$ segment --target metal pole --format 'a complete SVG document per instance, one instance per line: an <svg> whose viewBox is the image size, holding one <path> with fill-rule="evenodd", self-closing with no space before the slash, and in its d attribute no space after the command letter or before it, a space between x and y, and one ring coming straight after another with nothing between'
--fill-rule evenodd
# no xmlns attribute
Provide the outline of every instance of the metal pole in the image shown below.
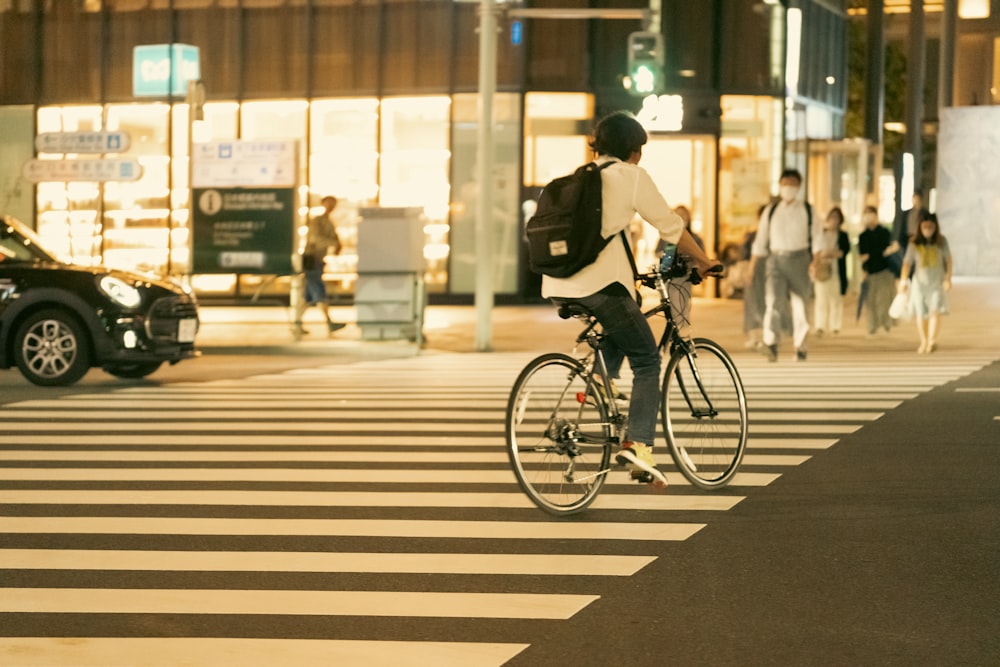
<svg viewBox="0 0 1000 667"><path fill-rule="evenodd" d="M476 272L475 303L477 316L476 339L476 351L487 351L491 350L492 328L491 314L494 303L491 248L493 231L492 178L493 154L492 134L493 122L493 101L496 84L497 17L495 11L495 0L480 0L479 83L479 110L477 141L477 172L478 190L475 227Z"/></svg>
<svg viewBox="0 0 1000 667"><path fill-rule="evenodd" d="M922 188L922 138L924 113L923 104L926 50L923 0L910 0L909 50L907 64L907 95L905 117L905 133L904 150L913 156L913 188Z"/></svg>
<svg viewBox="0 0 1000 667"><path fill-rule="evenodd" d="M865 137L875 144L881 144L883 140L884 102L884 72L885 50L884 17L884 0L869 0L867 18L867 52L865 86Z"/></svg>
<svg viewBox="0 0 1000 667"><path fill-rule="evenodd" d="M940 109L951 107L953 103L954 73L957 8L958 0L944 0L940 45L939 75L938 80L939 93L938 98L938 119L940 119Z"/></svg>

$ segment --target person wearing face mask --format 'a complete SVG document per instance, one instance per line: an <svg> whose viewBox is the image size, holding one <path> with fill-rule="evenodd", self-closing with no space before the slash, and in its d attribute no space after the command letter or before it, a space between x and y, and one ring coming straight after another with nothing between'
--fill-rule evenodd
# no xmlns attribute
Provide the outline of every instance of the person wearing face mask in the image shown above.
<svg viewBox="0 0 1000 667"><path fill-rule="evenodd" d="M876 208L870 205L865 207L862 217L865 229L859 236L858 248L863 274L863 280L867 285L868 336L874 336L881 327L887 332L890 330L892 321L889 315L889 310L895 291L895 277L891 269L888 257L896 250L888 229L880 224Z"/></svg>
<svg viewBox="0 0 1000 667"><path fill-rule="evenodd" d="M780 175L779 186L780 200L766 208L761 216L756 237L752 247L753 263L765 261L765 305L761 352L771 361L777 360L783 320L790 307L793 332L793 339L797 360L804 361L807 357L806 341L810 326L809 317L813 307L813 288L809 273L812 252L820 251L820 225L812 225L812 208L808 203L798 198L803 176L796 169L787 169Z"/></svg>
<svg viewBox="0 0 1000 667"><path fill-rule="evenodd" d="M953 264L947 240L941 235L936 215L925 211L918 228L911 238L903 262L903 276L908 276L910 267L914 267L912 281L904 277L900 282L899 291L910 293L910 302L916 321L920 342L917 352L922 355L936 350L940 315L947 312L946 292L950 290Z"/></svg>

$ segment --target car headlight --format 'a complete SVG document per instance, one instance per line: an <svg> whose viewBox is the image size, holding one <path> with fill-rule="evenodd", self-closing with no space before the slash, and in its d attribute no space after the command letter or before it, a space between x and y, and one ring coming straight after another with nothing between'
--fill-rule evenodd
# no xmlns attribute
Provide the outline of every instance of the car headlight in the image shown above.
<svg viewBox="0 0 1000 667"><path fill-rule="evenodd" d="M122 306L128 308L134 308L139 306L141 302L141 295L138 289L126 282L113 276L106 275L101 277L98 284L102 292L112 300Z"/></svg>

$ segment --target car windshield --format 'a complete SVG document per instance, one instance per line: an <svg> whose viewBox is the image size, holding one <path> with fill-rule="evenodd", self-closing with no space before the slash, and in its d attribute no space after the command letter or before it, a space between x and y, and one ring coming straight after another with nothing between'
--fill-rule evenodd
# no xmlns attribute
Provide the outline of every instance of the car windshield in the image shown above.
<svg viewBox="0 0 1000 667"><path fill-rule="evenodd" d="M36 233L17 219L5 215L0 226L0 262L10 262L59 261L57 258L43 248Z"/></svg>

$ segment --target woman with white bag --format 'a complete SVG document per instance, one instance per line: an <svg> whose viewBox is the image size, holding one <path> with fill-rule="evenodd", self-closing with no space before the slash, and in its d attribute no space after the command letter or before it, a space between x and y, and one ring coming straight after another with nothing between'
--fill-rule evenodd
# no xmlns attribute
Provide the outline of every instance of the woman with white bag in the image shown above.
<svg viewBox="0 0 1000 667"><path fill-rule="evenodd" d="M925 211L916 232L911 239L905 254L901 271L900 292L909 292L911 310L916 321L920 342L917 352L921 354L931 353L936 350L940 315L948 312L946 292L951 289L953 263L947 241L940 231L936 215ZM912 266L913 270L912 280L908 277Z"/></svg>
<svg viewBox="0 0 1000 667"><path fill-rule="evenodd" d="M814 327L817 336L822 336L825 331L839 332L842 326L843 316L843 296L846 290L846 272L844 259L851 249L848 234L842 230L844 216L840 207L833 207L828 213L823 225L819 251L814 253L810 269L810 276L814 283L815 297Z"/></svg>

